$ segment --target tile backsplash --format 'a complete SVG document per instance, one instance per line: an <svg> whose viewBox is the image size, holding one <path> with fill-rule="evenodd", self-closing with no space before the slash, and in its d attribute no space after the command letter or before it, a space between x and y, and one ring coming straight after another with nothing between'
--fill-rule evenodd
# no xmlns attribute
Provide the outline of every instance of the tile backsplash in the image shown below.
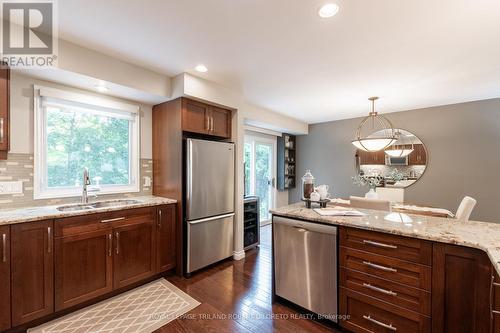
<svg viewBox="0 0 500 333"><path fill-rule="evenodd" d="M32 154L8 154L7 160L0 160L0 181L21 181L23 184L23 193L17 194L0 194L0 209L11 208L16 208L26 206L33 206L52 205L62 203L77 203L79 198L75 197L67 198L48 199L36 200L33 199L33 185L34 159ZM153 160L149 159L140 159L140 192L136 192L127 194L111 195L98 195L99 198L104 198L108 199L117 198L125 196L133 196L152 195ZM152 182L148 185L146 181L148 176Z"/></svg>

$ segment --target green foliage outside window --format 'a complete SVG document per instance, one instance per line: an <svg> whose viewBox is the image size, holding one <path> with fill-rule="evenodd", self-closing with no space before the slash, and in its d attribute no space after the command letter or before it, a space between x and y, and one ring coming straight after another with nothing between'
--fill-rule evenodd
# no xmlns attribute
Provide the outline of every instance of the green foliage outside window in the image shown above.
<svg viewBox="0 0 500 333"><path fill-rule="evenodd" d="M129 185L130 174L129 167L130 124L129 120L66 109L47 107L46 117L47 145L47 179L49 188L62 187L81 186L82 171L84 167L88 167L93 184L98 180L100 185Z"/></svg>

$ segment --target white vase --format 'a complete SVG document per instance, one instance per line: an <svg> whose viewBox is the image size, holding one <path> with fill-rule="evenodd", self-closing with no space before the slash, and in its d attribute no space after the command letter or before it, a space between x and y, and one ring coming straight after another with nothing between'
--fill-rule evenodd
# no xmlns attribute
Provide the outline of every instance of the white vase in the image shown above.
<svg viewBox="0 0 500 333"><path fill-rule="evenodd" d="M365 195L365 198L370 199L377 199L379 198L378 193L374 190L376 189L371 188Z"/></svg>

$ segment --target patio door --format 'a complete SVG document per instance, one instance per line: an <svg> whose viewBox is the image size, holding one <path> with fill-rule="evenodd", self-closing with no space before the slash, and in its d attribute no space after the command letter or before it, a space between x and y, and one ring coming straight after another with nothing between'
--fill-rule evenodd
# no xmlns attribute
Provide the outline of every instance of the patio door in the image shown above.
<svg viewBox="0 0 500 333"><path fill-rule="evenodd" d="M276 153L276 140L258 135L246 135L244 152L245 156L245 195L259 196L260 209L259 214L261 225L265 225L271 223L271 215L268 210L274 208L275 202Z"/></svg>

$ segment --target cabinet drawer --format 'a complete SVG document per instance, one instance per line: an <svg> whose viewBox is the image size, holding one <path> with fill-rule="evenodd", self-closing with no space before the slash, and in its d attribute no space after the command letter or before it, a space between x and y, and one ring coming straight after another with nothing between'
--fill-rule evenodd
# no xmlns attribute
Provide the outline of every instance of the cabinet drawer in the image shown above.
<svg viewBox="0 0 500 333"><path fill-rule="evenodd" d="M348 319L340 322L341 326L355 333L361 332L365 333L392 332L417 333L431 332L431 322L429 317L386 303L341 287L339 299L340 305L340 315L348 315Z"/></svg>
<svg viewBox="0 0 500 333"><path fill-rule="evenodd" d="M431 294L421 289L413 288L386 280L370 275L342 267L340 269L340 286L350 289L404 308L430 316L431 314Z"/></svg>
<svg viewBox="0 0 500 333"><path fill-rule="evenodd" d="M390 257L423 264L427 265L431 265L432 261L432 243L428 241L405 237L385 234L381 233L350 228L340 228L340 245L357 249Z"/></svg>
<svg viewBox="0 0 500 333"><path fill-rule="evenodd" d="M81 234L82 233L92 232L109 228L132 224L142 223L146 221L156 220L156 207L147 207L145 208L140 208L109 212L105 213L91 214L73 217L58 219L55 222L55 237L63 237Z"/></svg>
<svg viewBox="0 0 500 333"><path fill-rule="evenodd" d="M340 265L347 268L359 271L392 281L413 287L430 291L431 285L431 267L412 263L371 253L340 246Z"/></svg>

